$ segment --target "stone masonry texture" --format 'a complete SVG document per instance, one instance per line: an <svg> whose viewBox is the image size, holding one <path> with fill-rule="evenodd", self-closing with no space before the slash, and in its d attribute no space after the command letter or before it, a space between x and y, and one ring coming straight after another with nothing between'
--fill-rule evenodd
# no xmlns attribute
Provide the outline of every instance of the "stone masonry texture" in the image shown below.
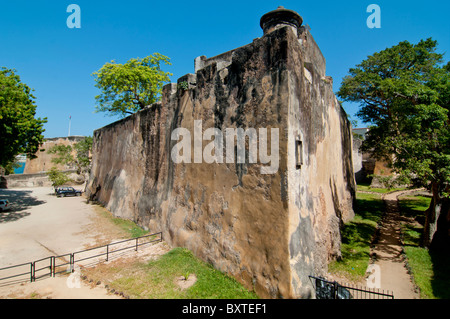
<svg viewBox="0 0 450 319"><path fill-rule="evenodd" d="M233 277L263 298L314 298L314 290L308 275L326 275L328 262L340 256L340 226L353 217L352 207L355 190L352 160L352 142L351 125L332 91L332 78L325 76L325 60L308 30L302 27L288 25L275 28L249 44L209 59L202 57L196 59L196 73L179 78L178 84L169 84L164 87L161 101L137 113L94 132L93 162L87 193L90 199L101 203L116 216L132 220L152 232L162 232L164 240L170 245L186 247L203 260ZM271 151L270 128L277 128L279 132L279 169L272 174L262 174L261 167L268 166L259 161L252 163L247 158L245 162L195 163L193 153L191 162L174 163L170 152L179 141L170 138L175 128L184 128L191 132L191 149L194 150L195 121L201 121L203 131L213 127L225 132L227 128L268 129L268 155ZM246 144L247 155L251 147L249 140ZM203 140L202 149L211 141Z"/></svg>

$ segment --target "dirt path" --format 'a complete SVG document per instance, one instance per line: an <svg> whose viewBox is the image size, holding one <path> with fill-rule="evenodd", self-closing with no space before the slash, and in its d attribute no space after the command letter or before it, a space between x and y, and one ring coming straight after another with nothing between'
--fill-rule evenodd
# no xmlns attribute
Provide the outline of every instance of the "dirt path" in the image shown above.
<svg viewBox="0 0 450 319"><path fill-rule="evenodd" d="M382 197L386 204L386 213L381 223L380 233L378 241L374 246L371 254L375 256L375 263L368 268L374 273L368 278L367 287L377 288L392 291L395 299L420 299L419 295L415 292L414 285L411 281L411 278L407 271L402 254L402 245L400 239L400 224L398 202L398 196L412 192L414 191L400 191L386 194Z"/></svg>

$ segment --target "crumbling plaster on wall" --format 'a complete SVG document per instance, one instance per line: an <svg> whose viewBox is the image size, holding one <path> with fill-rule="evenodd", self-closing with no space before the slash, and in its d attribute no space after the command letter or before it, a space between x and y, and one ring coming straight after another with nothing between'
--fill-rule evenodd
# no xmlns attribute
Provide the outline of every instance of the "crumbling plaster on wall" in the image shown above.
<svg viewBox="0 0 450 319"><path fill-rule="evenodd" d="M152 231L162 231L164 239L171 245L186 247L218 269L232 275L249 289L254 289L262 297L313 297L313 292L308 275L324 273L329 260L340 254L339 225L352 216L351 201L355 182L347 178L353 174L346 162L351 154L351 140L342 137L350 126L333 93L329 78L323 77L324 65L315 68L306 52L302 44L290 27L277 29L245 46L231 51L225 55L227 62L209 61L196 68L196 74L183 77L179 81L188 81L190 89L184 91L171 84L164 86L162 101L125 119L98 130L94 133L94 161L87 196L102 203L116 215L133 220ZM171 151L176 142L171 140L171 132L179 126L194 132L194 120L202 120L203 132L207 127L226 128L279 128L279 167L277 173L268 175L261 174L261 164L237 163L174 163L170 157ZM303 166L296 168L295 141L298 136L303 143Z"/></svg>
<svg viewBox="0 0 450 319"><path fill-rule="evenodd" d="M306 54L298 54L298 52L308 52L302 48L302 43L292 40L288 42L294 47L288 60L293 64L288 68L290 72L289 115L288 153L290 212L289 216L290 250L290 264L293 269L292 282L296 295L306 296L313 295L308 284L308 274L324 275L329 261L340 256L340 224L353 218L352 197L355 185L353 180L344 180L351 172L346 174L348 155L343 156L351 145L351 140L342 142L341 135L347 135L351 125L345 120L345 115L332 91L332 83L329 77L325 77L323 71L307 61L313 60ZM296 141L301 141L302 165L297 167ZM339 187L343 180L347 183L346 187Z"/></svg>

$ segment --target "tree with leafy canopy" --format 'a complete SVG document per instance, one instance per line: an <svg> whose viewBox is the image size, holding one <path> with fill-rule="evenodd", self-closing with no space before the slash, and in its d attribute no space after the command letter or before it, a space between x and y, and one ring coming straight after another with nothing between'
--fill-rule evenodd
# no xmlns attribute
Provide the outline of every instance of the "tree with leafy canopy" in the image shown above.
<svg viewBox="0 0 450 319"><path fill-rule="evenodd" d="M65 145L61 144L51 147L48 152L57 156L52 159L52 163L58 164L62 164L72 166L76 166L78 174L88 174L90 166L91 160L91 154L93 139L91 136L88 136L73 145Z"/></svg>
<svg viewBox="0 0 450 319"><path fill-rule="evenodd" d="M170 59L167 57L158 53L155 53L142 59L136 58L131 59L124 64L119 64L112 61L106 64L98 71L93 74L96 82L95 86L101 90L101 93L95 97L97 103L96 108L96 112L105 112L109 115L114 116L118 115L124 117L134 113L158 101L162 92L162 88L165 82L169 82L172 74L161 70L161 64L164 63L170 65Z"/></svg>
<svg viewBox="0 0 450 319"><path fill-rule="evenodd" d="M26 84L22 83L15 70L2 67L0 70L0 167L8 167L15 159L17 155L24 153L30 158L35 158L35 154L42 143L44 138L43 134L44 130L43 126L47 122L47 118L35 118L36 110L35 97L31 94L32 90Z"/></svg>
<svg viewBox="0 0 450 319"><path fill-rule="evenodd" d="M354 68L350 69L349 74L344 78L337 95L345 101L360 102L360 108L356 116L371 125L362 146L363 150L371 152L375 158L387 161L393 170L404 180L416 183L428 188L432 193L433 197L425 219L423 244L428 247L440 246L440 244L449 245L449 231L450 207L449 203L450 181L450 122L449 118L450 100L450 62L443 66L443 55L436 52L437 42L430 38L415 44L405 41L370 56Z"/></svg>
<svg viewBox="0 0 450 319"><path fill-rule="evenodd" d="M49 180L52 182L52 186L56 189L58 187L67 183L71 181L67 174L58 170L57 168L53 166L46 174L49 176Z"/></svg>
<svg viewBox="0 0 450 319"><path fill-rule="evenodd" d="M16 169L20 168L21 166L16 156L16 158L12 161L10 162L6 165L2 167L4 171L4 175L7 175L14 174Z"/></svg>

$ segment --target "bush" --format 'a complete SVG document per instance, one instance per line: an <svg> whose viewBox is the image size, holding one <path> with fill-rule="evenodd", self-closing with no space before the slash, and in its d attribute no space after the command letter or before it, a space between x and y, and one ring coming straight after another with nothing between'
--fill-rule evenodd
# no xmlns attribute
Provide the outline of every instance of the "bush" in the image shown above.
<svg viewBox="0 0 450 319"><path fill-rule="evenodd" d="M48 175L53 187L56 188L69 182L70 181L71 181L69 177L64 173L60 171L55 167L53 167L47 172L47 176Z"/></svg>

